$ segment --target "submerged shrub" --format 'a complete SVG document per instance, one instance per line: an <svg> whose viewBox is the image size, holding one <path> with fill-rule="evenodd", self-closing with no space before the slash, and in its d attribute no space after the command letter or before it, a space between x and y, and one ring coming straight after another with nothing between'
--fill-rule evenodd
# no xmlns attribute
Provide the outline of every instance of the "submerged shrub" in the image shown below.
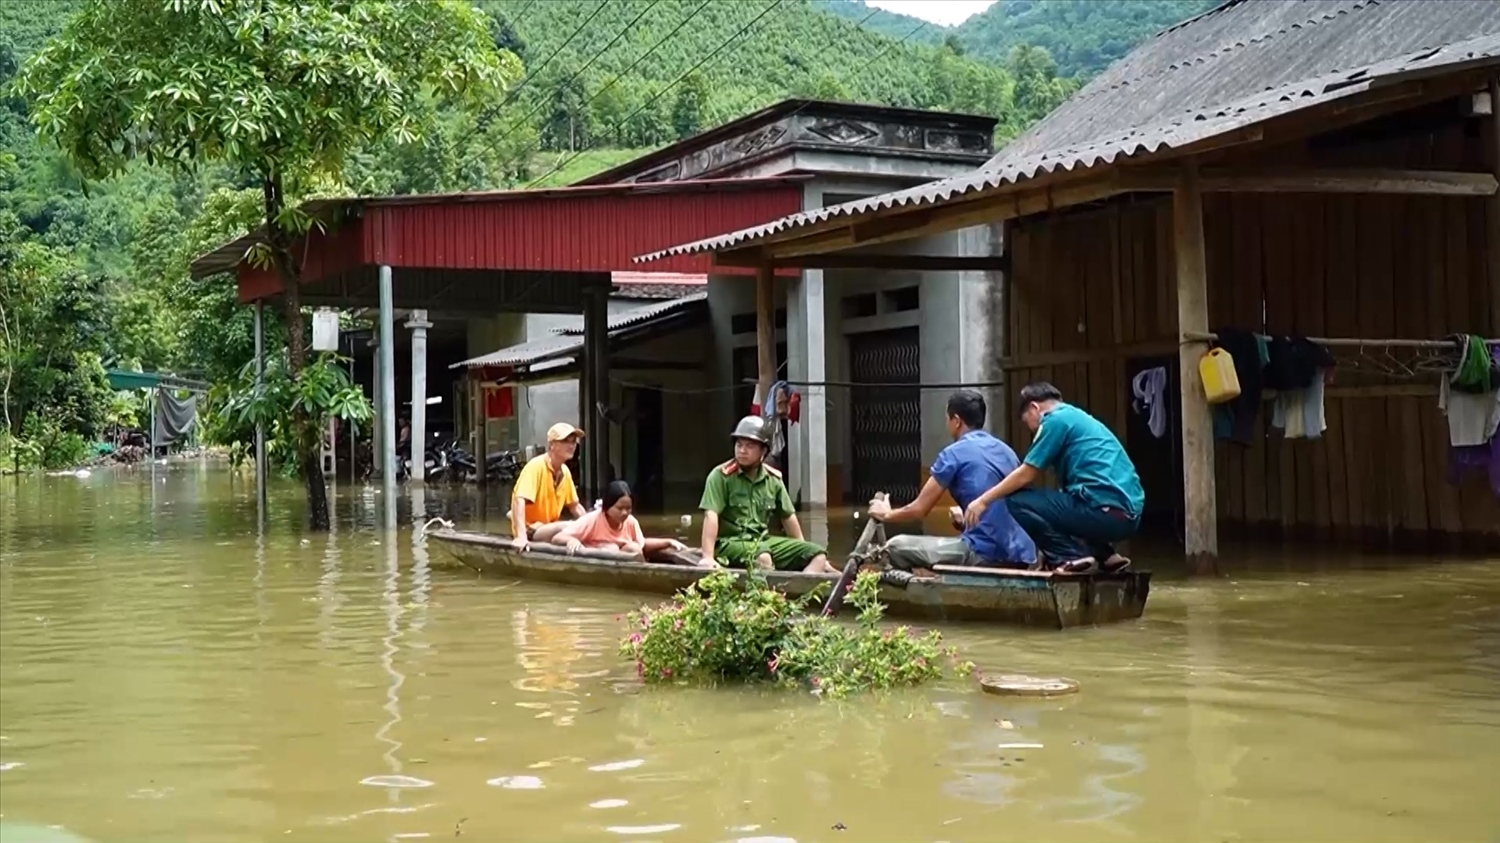
<svg viewBox="0 0 1500 843"><path fill-rule="evenodd" d="M879 576L869 573L859 574L845 601L860 611L853 627L808 611L817 594L798 602L771 588L759 571L739 576L718 570L678 594L670 601L629 614L630 631L621 644L621 653L635 660L639 674L648 682L770 681L810 688L824 696L841 697L849 693L911 685L942 678L949 662L961 676L973 667L956 661L956 651L942 647L940 632L932 631L920 636L908 627L884 628L880 623L885 608L878 601Z"/></svg>

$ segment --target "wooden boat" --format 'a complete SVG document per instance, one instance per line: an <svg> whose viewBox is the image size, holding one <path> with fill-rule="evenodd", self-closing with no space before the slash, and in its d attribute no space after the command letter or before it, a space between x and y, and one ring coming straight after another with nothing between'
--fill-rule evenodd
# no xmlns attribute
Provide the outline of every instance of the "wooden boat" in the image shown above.
<svg viewBox="0 0 1500 843"><path fill-rule="evenodd" d="M1072 574L1004 569L938 566L934 578L915 578L905 586L883 584L879 593L889 616L924 621L974 621L1058 629L1123 621L1141 618L1149 592L1150 572ZM625 554L599 550L581 550L571 556L562 547L534 546L523 553L512 546L510 537L445 528L426 532L433 548L444 550L460 563L478 572L573 586L595 587L668 596L705 576L711 570L687 565L640 562ZM804 595L821 584L837 581L838 576L792 572L769 572L768 581L792 598Z"/></svg>

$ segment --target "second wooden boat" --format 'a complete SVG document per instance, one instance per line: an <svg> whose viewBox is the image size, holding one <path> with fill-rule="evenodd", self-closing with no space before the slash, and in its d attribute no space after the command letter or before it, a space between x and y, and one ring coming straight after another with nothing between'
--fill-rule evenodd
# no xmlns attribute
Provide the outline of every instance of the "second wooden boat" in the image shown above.
<svg viewBox="0 0 1500 843"><path fill-rule="evenodd" d="M1142 616L1149 592L1150 572L1071 574L1005 569L938 566L936 578L916 578L904 586L882 584L879 597L892 617L929 621L972 621L1058 629L1133 620ZM604 588L648 594L669 595L697 581L712 570L688 565L647 563L619 553L586 549L570 555L561 547L535 546L522 553L505 536L444 528L427 532L433 548L443 550L458 562L478 572L565 585ZM804 596L819 585L836 581L838 576L788 572L770 572L767 581L791 597Z"/></svg>

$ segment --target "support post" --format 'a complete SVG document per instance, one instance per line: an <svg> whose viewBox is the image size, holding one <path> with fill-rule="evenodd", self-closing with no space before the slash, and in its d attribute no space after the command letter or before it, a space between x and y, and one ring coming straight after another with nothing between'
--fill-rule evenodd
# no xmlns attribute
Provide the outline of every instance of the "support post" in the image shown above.
<svg viewBox="0 0 1500 843"><path fill-rule="evenodd" d="M153 387L149 393L148 403L150 436L150 464L154 467L156 463L158 443L157 438L157 416L159 408L159 401L160 387Z"/></svg>
<svg viewBox="0 0 1500 843"><path fill-rule="evenodd" d="M469 374L473 398L473 413L475 458L477 479L482 490L487 479L487 460L488 448L487 425L487 395L482 377L482 370L470 370Z"/></svg>
<svg viewBox="0 0 1500 843"><path fill-rule="evenodd" d="M255 428L254 451L257 503L259 516L264 519L267 507L267 484L268 470L264 424L258 421ZM257 391L263 389L265 372L263 301L257 300L254 306L254 348L255 380Z"/></svg>
<svg viewBox="0 0 1500 843"><path fill-rule="evenodd" d="M392 268L382 264L379 268L379 378L380 386L379 425L381 433L381 445L377 459L382 471L382 491L385 501L388 527L394 527L393 511L396 499L396 421L394 377L394 325Z"/></svg>
<svg viewBox="0 0 1500 843"><path fill-rule="evenodd" d="M1488 198L1487 216L1488 222L1487 248L1488 252L1488 278L1490 298L1490 337L1500 339L1500 191ZM1491 159L1491 168L1497 179L1500 179L1500 76L1490 78L1488 86L1490 104L1488 148Z"/></svg>
<svg viewBox="0 0 1500 843"><path fill-rule="evenodd" d="M758 393L761 401L767 400L770 386L775 380L776 369L775 318L774 293L775 289L774 268L768 265L757 266L755 299L756 303L757 330Z"/></svg>
<svg viewBox="0 0 1500 843"><path fill-rule="evenodd" d="M1195 573L1212 573L1217 566L1216 487L1211 414L1198 366L1199 359L1207 352L1207 342L1187 340L1188 336L1208 332L1207 277L1201 194L1195 165L1190 163L1183 171L1173 195L1174 247L1176 275L1185 510L1184 536L1189 570Z"/></svg>
<svg viewBox="0 0 1500 843"><path fill-rule="evenodd" d="M367 343L372 351L372 400L374 415L371 431L371 476L378 479L382 473L381 446L383 435L381 420L382 406L382 370L379 334L378 324Z"/></svg>
<svg viewBox="0 0 1500 843"><path fill-rule="evenodd" d="M789 465L782 468L794 497L810 507L823 507L829 503L827 428L827 402L825 386L809 385L802 388L800 420L789 432ZM792 379L817 385L826 379L826 329L824 271L815 269L802 271L800 278L789 287L787 297L787 368Z"/></svg>
<svg viewBox="0 0 1500 843"><path fill-rule="evenodd" d="M588 383L580 392L586 402L580 409L580 425L586 432L584 441L588 498L584 506L589 507L594 499L602 494L609 477L609 455L610 434L607 424L599 410L600 404L607 403L609 398L608 339L608 286L594 286L584 290L585 367L583 374Z"/></svg>
<svg viewBox="0 0 1500 843"><path fill-rule="evenodd" d="M433 324L426 320L427 310L413 310L405 326L412 331L411 344L412 389L411 430L411 481L421 481L425 480L425 456L426 444L425 412L427 393L427 331Z"/></svg>

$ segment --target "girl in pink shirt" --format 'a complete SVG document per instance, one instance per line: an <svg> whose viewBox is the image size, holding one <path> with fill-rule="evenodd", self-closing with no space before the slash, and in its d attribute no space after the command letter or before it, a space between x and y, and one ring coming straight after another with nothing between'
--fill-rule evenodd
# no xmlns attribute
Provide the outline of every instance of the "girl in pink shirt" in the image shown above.
<svg viewBox="0 0 1500 843"><path fill-rule="evenodd" d="M629 485L619 480L609 483L602 500L602 506L569 523L553 540L555 544L564 545L571 553L581 548L612 550L643 557L646 541L638 521L632 514L633 502Z"/></svg>

